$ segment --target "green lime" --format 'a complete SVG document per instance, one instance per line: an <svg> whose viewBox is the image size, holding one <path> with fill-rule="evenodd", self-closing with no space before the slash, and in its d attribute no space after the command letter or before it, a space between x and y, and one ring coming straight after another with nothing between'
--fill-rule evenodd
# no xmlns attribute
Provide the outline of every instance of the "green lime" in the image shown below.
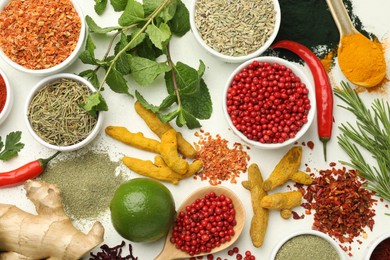
<svg viewBox="0 0 390 260"><path fill-rule="evenodd" d="M137 178L126 182L119 186L114 195L111 201L110 207L111 215L111 220L116 231L124 238L134 242L151 242L160 239L166 235L174 221L175 217L175 204L171 193L168 188L159 182L151 179L143 178Z"/></svg>

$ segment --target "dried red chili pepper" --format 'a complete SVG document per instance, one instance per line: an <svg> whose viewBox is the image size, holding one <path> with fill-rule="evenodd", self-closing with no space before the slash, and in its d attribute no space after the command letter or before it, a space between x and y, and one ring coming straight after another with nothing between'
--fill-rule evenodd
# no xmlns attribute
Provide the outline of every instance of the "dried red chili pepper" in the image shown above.
<svg viewBox="0 0 390 260"><path fill-rule="evenodd" d="M303 45L299 43L293 41L287 40L282 40L272 45L272 48L281 48L286 49L296 54L306 62L310 69L312 73L315 85L316 98L317 108L317 112L318 134L320 139L323 144L324 148L324 156L326 162L326 143L330 140L332 131L333 119L333 94L332 90L327 73L324 67L321 62L318 58L310 49Z"/></svg>

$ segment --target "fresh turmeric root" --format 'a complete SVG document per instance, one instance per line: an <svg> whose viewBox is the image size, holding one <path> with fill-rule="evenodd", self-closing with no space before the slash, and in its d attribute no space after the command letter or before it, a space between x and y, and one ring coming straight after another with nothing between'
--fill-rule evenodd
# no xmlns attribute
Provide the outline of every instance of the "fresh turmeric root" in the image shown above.
<svg viewBox="0 0 390 260"><path fill-rule="evenodd" d="M134 105L136 111L139 115L145 122L152 131L161 139L164 133L173 128L169 123L164 123L160 120L156 114L149 110L143 107L139 101L136 101ZM177 141L178 151L182 154L187 158L194 158L197 152L193 146L188 142L184 138L181 133L177 133Z"/></svg>
<svg viewBox="0 0 390 260"><path fill-rule="evenodd" d="M104 234L104 229L100 222L96 222L88 234L85 234L74 227L70 218L65 214L62 203L59 189L54 185L34 180L30 180L25 183L24 187L28 198L32 201L36 209L37 215L31 214L20 209L13 205L4 204L0 204L0 259L58 259L69 260L80 259L88 252L103 242Z"/></svg>
<svg viewBox="0 0 390 260"><path fill-rule="evenodd" d="M274 169L268 178L263 182L263 188L266 192L274 189L279 186L283 185L285 183L289 180L293 180L295 182L306 185L310 185L312 182L310 175L298 170L301 163L302 153L302 146L295 146L290 149L279 162Z"/></svg>
<svg viewBox="0 0 390 260"><path fill-rule="evenodd" d="M265 208L261 207L260 203L262 199L267 195L267 192L263 190L262 186L263 180L259 168L257 164L251 164L248 169L248 180L242 182L243 187L250 191L251 197L252 206L254 214L251 221L250 231L250 235L252 242L255 247L261 247L264 242L264 240L267 228L269 215L269 210Z"/></svg>
<svg viewBox="0 0 390 260"><path fill-rule="evenodd" d="M290 191L292 192L276 193L266 196L261 199L261 204L260 202L261 207L263 207L269 209L277 210L281 210L281 216L284 218L288 218L292 215L288 213L290 212L291 214L291 209L300 205L301 204L302 196L301 192L297 191Z"/></svg>
<svg viewBox="0 0 390 260"><path fill-rule="evenodd" d="M168 167L172 169L175 172L180 174L184 174L187 172L188 168L188 162L179 156L177 148L177 144L176 131L173 129L171 129L167 131L162 135L161 140L160 153Z"/></svg>

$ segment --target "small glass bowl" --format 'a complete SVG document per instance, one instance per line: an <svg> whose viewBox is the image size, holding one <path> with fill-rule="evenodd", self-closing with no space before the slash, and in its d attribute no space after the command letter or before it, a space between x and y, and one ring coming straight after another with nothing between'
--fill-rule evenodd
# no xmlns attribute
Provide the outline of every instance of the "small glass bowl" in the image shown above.
<svg viewBox="0 0 390 260"><path fill-rule="evenodd" d="M1 112L0 113L0 125L3 123L9 114L11 110L13 103L13 97L14 93L9 81L6 75L3 70L0 69L0 74L2 77L4 81L6 88L6 99L5 104Z"/></svg>
<svg viewBox="0 0 390 260"><path fill-rule="evenodd" d="M77 60L80 53L84 45L86 38L86 24L84 16L82 9L77 2L77 0L70 0L72 3L80 18L81 25L79 38L75 48L71 54L62 62L52 67L45 69L39 69L35 70L33 69L29 69L17 63L12 60L3 52L0 47L0 57L9 65L15 69L22 72L35 76L45 76L52 75L61 71L69 67L73 62ZM6 1L2 1L0 4L0 10L2 10L11 0Z"/></svg>
<svg viewBox="0 0 390 260"><path fill-rule="evenodd" d="M371 257L374 251L379 244L383 241L390 238L390 233L386 233L384 234L383 234L376 239L371 242L368 246L366 256L365 254L364 260L370 260Z"/></svg>
<svg viewBox="0 0 390 260"><path fill-rule="evenodd" d="M295 143L299 139L307 132L311 125L314 119L316 112L316 107L315 90L313 85L308 78L300 68L291 62L284 59L278 57L262 56L247 61L243 63L234 70L228 79L224 88L223 93L223 113L230 127L237 136L241 138L244 142L257 148L264 149L277 149L291 145ZM258 141L252 140L248 138L234 126L227 110L227 94L235 75L254 61L272 64L276 63L290 69L294 74L300 78L301 82L305 84L307 89L309 90L308 97L310 101L311 107L309 111L307 116L308 120L301 128L296 134L294 138L290 138L282 143L262 143Z"/></svg>
<svg viewBox="0 0 390 260"><path fill-rule="evenodd" d="M253 58L259 56L271 46L277 35L280 27L281 21L281 12L279 2L278 0L273 0L273 3L275 11L275 22L274 29L272 33L267 40L260 48L253 52L246 55L240 56L231 56L218 52L208 45L205 42L202 38L197 28L195 20L195 14L196 4L197 0L192 0L189 10L190 16L190 26L195 38L200 45L208 52L214 56L225 62L230 63L240 63Z"/></svg>
<svg viewBox="0 0 390 260"><path fill-rule="evenodd" d="M103 126L104 116L104 112L99 112L98 117L96 124L93 129L85 139L75 144L67 146L60 146L51 144L43 140L33 129L28 118L28 111L29 105L34 97L38 91L47 86L47 85L60 79L69 79L80 82L82 84L86 85L92 92L96 92L96 90L90 82L83 78L77 75L66 73L58 74L46 77L37 83L28 96L26 102L24 116L25 122L29 132L39 143L48 148L59 151L67 152L77 150L87 145L94 140L101 130Z"/></svg>

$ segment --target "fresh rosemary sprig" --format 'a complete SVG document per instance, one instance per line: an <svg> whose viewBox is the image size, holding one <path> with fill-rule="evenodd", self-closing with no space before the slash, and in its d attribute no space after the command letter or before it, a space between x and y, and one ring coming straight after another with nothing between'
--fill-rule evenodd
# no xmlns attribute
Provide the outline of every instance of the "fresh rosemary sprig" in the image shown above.
<svg viewBox="0 0 390 260"><path fill-rule="evenodd" d="M345 164L359 171L360 176L367 180L367 188L375 192L377 196L382 198L390 202L390 107L389 103L379 99L375 99L370 109L367 108L357 93L352 89L348 83L341 82L342 89L335 89L334 94L347 104L347 106L339 105L341 107L353 113L356 117L356 127L349 123L343 124L339 127L341 133L338 137L338 142L342 149L347 153L351 160L350 162L341 161ZM368 164L358 147L362 147L372 155L372 158L376 160L377 164L375 167Z"/></svg>

